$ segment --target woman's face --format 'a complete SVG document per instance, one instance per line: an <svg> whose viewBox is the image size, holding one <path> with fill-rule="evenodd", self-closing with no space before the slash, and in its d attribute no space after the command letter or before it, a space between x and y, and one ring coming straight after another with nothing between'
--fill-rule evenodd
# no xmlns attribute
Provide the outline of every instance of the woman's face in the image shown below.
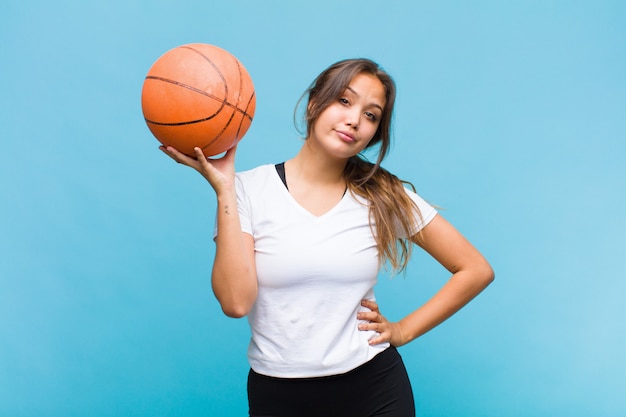
<svg viewBox="0 0 626 417"><path fill-rule="evenodd" d="M341 96L324 109L314 123L309 140L311 146L318 147L330 156L335 158L346 159L359 153L367 146L377 131L386 102L384 86L379 79L372 75L364 73L355 76Z"/></svg>

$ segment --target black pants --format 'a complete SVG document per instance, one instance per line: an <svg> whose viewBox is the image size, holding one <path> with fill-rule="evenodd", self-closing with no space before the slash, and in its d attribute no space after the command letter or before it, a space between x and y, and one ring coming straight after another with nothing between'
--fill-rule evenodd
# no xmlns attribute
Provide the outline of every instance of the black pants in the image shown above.
<svg viewBox="0 0 626 417"><path fill-rule="evenodd" d="M251 417L371 417L375 416L394 417L415 417L415 408L413 394L406 370L400 356L394 347L390 347L367 363L345 374L314 378L277 378L261 375L250 369L248 380L248 397Z"/></svg>

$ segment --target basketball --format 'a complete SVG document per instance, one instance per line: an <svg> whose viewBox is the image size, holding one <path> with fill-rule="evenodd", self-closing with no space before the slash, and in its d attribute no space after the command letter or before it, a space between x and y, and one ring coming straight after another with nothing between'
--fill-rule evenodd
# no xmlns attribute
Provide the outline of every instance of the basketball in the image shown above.
<svg viewBox="0 0 626 417"><path fill-rule="evenodd" d="M248 130L252 122L256 104L255 91L250 75L238 59L226 50L210 44L187 44L169 50L155 61L145 77L141 97L143 115L148 127L157 140L166 146L171 146L183 153L195 158L194 147L199 147L207 157L217 155L228 150L237 144Z"/></svg>

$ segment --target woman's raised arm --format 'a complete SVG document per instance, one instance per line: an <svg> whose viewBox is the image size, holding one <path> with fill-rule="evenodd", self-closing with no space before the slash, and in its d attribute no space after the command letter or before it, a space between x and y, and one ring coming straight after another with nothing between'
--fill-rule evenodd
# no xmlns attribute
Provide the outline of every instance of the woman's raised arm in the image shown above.
<svg viewBox="0 0 626 417"><path fill-rule="evenodd" d="M171 147L161 147L160 149L177 162L189 166L199 172L210 184L216 193L217 201L217 223L216 250L212 274L212 285L214 293L226 316L239 318L247 315L256 299L258 289L254 253L254 242L252 236L242 231L239 216L235 186L235 172L234 163L236 151L236 146L229 151L220 159L207 159L199 148L195 149L196 155L195 159L181 153Z"/></svg>

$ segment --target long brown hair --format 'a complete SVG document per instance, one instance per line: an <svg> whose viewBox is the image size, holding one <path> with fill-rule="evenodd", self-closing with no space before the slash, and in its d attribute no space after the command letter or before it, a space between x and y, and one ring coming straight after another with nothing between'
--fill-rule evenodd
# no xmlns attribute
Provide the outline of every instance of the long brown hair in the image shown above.
<svg viewBox="0 0 626 417"><path fill-rule="evenodd" d="M381 262L390 264L392 270L401 271L407 266L412 250L411 238L414 234L415 224L421 220L421 215L417 206L404 190L405 185L415 188L409 183L400 179L380 166L389 151L391 144L391 125L396 93L395 83L390 75L372 60L362 58L342 60L330 66L319 75L305 92L303 96L308 98L305 116L307 138L311 135L314 124L325 109L342 95L354 77L363 73L375 76L383 85L385 92L385 106L376 132L364 151L378 145L378 155L375 163L371 163L361 154L349 158L344 171L344 175L350 192L364 198L369 202L370 226L376 241Z"/></svg>

